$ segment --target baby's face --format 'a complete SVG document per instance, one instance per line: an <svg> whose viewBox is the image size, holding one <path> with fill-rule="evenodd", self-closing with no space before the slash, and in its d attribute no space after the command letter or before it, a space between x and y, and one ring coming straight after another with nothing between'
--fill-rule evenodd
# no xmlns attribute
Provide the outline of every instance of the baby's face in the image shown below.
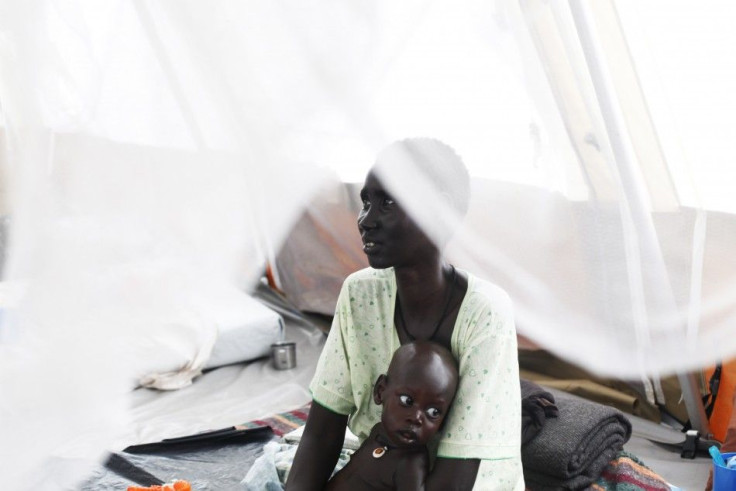
<svg viewBox="0 0 736 491"><path fill-rule="evenodd" d="M406 373L402 373L391 377L381 394L383 408L381 421L388 437L395 446L406 447L426 445L440 428L449 409L454 395L454 382L434 372L430 374L420 370L411 370Z"/></svg>

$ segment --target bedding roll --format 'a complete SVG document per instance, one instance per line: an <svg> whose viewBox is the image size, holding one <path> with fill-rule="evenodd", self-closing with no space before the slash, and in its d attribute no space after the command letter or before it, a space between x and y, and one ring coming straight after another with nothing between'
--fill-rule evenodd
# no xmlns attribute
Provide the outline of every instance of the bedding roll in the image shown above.
<svg viewBox="0 0 736 491"><path fill-rule="evenodd" d="M554 396L539 385L525 379L520 379L522 416L522 432L521 439L522 445L526 444L536 436L541 430L548 418L557 417L558 411Z"/></svg>
<svg viewBox="0 0 736 491"><path fill-rule="evenodd" d="M527 487L532 490L584 489L598 479L608 463L616 457L631 436L631 424L621 412L613 408L581 399L568 394L556 393L555 398L559 417L547 420L538 435L522 447L522 460Z"/></svg>

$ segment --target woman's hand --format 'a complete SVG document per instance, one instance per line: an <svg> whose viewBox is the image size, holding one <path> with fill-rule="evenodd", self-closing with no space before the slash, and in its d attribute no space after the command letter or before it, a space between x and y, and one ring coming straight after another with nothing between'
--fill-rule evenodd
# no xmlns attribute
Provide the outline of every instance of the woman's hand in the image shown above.
<svg viewBox="0 0 736 491"><path fill-rule="evenodd" d="M286 485L286 491L323 490L334 469L342 449L348 417L334 412L313 400L305 428L290 471Z"/></svg>

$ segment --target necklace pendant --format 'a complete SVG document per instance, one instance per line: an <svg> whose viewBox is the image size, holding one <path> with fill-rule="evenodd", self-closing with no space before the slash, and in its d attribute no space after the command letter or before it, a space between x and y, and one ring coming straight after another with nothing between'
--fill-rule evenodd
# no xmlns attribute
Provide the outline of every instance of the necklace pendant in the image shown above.
<svg viewBox="0 0 736 491"><path fill-rule="evenodd" d="M373 450L372 455L373 457L377 459L383 457L387 451L387 447L378 447Z"/></svg>

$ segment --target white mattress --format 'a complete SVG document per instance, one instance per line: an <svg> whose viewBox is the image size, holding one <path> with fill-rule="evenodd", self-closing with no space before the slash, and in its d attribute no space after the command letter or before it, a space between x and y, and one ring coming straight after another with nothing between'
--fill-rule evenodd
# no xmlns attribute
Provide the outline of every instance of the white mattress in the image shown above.
<svg viewBox="0 0 736 491"><path fill-rule="evenodd" d="M270 355L270 345L283 339L283 321L281 315L248 294L234 287L219 285L197 295L187 307L168 317L151 320L156 323L154 331L160 334L147 339L149 349L156 356L143 356L136 373L142 385L164 389L178 389L189 384L203 370L256 359Z"/></svg>
<svg viewBox="0 0 736 491"><path fill-rule="evenodd" d="M212 321L218 326L218 336L205 368L211 368L251 360L268 355L270 351L270 345L282 339L283 335L283 321L280 315L267 307L257 300L241 292L232 292L230 297L220 297L216 303L209 306Z"/></svg>

